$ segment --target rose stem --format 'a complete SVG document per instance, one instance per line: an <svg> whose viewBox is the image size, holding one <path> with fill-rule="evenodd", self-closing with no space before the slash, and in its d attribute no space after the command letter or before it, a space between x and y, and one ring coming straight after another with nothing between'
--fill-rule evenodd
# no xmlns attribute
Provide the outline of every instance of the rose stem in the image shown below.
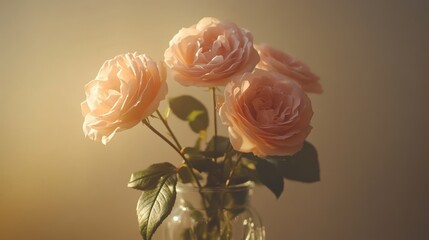
<svg viewBox="0 0 429 240"><path fill-rule="evenodd" d="M217 119L216 98L216 88L214 87L211 88L212 92L213 110L214 128L214 150L216 153L217 149L217 138L218 134L217 123ZM217 162L217 158L215 158L215 162Z"/></svg>
<svg viewBox="0 0 429 240"><path fill-rule="evenodd" d="M228 187L230 183L230 181L232 177L235 172L236 168L237 168L239 163L242 158L242 154L240 154L242 153L238 154L238 158L234 165L234 166L231 171L228 178L225 183L225 186Z"/></svg>
<svg viewBox="0 0 429 240"><path fill-rule="evenodd" d="M158 116L161 120L164 125L165 126L172 137L174 141L179 149L183 149L182 148L179 142L169 125L167 121L166 120L159 111L160 110L156 110L156 112Z"/></svg>
<svg viewBox="0 0 429 240"><path fill-rule="evenodd" d="M193 170L193 167L183 154L180 149L179 149L167 138L154 128L147 120L148 119L144 119L143 121L142 119L142 123L148 127L148 128L162 139L176 151L183 159L190 171L192 176L196 182L197 186L201 191L202 187L198 179Z"/></svg>

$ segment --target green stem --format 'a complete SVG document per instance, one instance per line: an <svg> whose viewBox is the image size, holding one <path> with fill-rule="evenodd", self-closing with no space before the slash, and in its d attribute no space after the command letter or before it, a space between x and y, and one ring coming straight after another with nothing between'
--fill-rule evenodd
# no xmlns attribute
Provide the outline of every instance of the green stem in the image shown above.
<svg viewBox="0 0 429 240"><path fill-rule="evenodd" d="M228 177L228 178L225 183L225 185L227 188L230 184L231 179L236 170L237 166L238 168L239 162L240 162L242 158L242 154L240 152L238 155L238 158L234 165L234 166L231 171Z"/></svg>
<svg viewBox="0 0 429 240"><path fill-rule="evenodd" d="M235 152L234 150L233 152L233 148L231 144L229 144L227 149L226 152L226 153L224 157L224 162L225 162L232 156L229 156Z"/></svg>
<svg viewBox="0 0 429 240"><path fill-rule="evenodd" d="M218 134L217 119L217 113L216 104L217 106L216 99L216 88L214 87L211 88L212 93L213 111L214 129L214 140L215 138L214 145L214 150L216 153L217 149L217 144L216 142ZM217 163L217 158L215 160Z"/></svg>
<svg viewBox="0 0 429 240"><path fill-rule="evenodd" d="M202 186L199 181L196 175L193 170L193 166L191 164L186 158L179 148L178 148L167 138L163 135L151 125L150 124L147 120L148 119L145 119L142 121L144 125L145 125L153 132L157 135L162 139L176 151L183 159L190 171L192 176L194 179L197 185L200 190L202 189Z"/></svg>
<svg viewBox="0 0 429 240"><path fill-rule="evenodd" d="M177 147L166 137L157 130L151 125L150 124L146 118L142 121L144 125L145 125L153 132L162 139L178 153L182 158L186 164L187 168L190 170L191 174L197 185L199 190L199 194L200 194L202 199L203 205L207 212L208 212L208 207L210 203L210 201L206 195L202 192L203 187L202 186L193 170L194 169L192 165L184 155L181 151L180 146L180 145L175 137L172 138L175 139L176 143L178 146ZM168 124L165 124L171 135L174 136L173 132L172 131L168 126ZM158 110L157 112L159 114L160 114ZM161 116L159 118L163 119Z"/></svg>
<svg viewBox="0 0 429 240"><path fill-rule="evenodd" d="M156 110L156 112L158 116L161 120L164 125L170 134L176 144L179 149L183 149L182 148L179 142L169 125L167 121L166 120L159 111L160 110Z"/></svg>

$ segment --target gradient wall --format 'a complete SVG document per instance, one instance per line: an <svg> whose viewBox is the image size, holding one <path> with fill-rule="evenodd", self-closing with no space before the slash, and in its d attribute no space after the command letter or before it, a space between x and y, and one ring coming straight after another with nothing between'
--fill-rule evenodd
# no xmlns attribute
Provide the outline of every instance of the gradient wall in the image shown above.
<svg viewBox="0 0 429 240"><path fill-rule="evenodd" d="M429 150L428 103L429 1L316 1L259 1L255 0L227 1L143 1L29 1L0 1L0 4L0 225L0 239L9 240L35 239L39 240L140 239L136 222L135 207L139 193L125 187L131 172L142 169L155 162L164 161L178 163L178 157L142 125L118 134L107 147L84 138L81 127L83 119L80 113L80 102L84 100L83 86L94 77L104 61L120 53L139 50L160 61L170 39L181 27L192 25L205 15L233 21L253 32L256 43L265 42L299 57L320 76L325 93L311 96L314 106L313 131L308 139L319 149L322 182L311 185L287 181L285 192L279 200L263 188L257 189L253 203L265 222L268 240L295 239L299 240L366 239L429 239ZM184 88L170 81L170 95L194 94L209 102L205 92L194 88ZM181 142L191 143L186 125L175 123Z"/></svg>

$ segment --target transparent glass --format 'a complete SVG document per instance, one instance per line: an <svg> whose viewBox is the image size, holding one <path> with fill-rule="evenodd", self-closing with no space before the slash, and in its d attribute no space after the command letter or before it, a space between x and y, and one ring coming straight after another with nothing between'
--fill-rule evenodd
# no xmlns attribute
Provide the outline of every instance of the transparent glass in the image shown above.
<svg viewBox="0 0 429 240"><path fill-rule="evenodd" d="M163 240L265 240L265 229L259 216L255 210L249 206L252 191L254 186L251 182L226 188L205 188L200 191L196 188L186 185L178 185L176 203L171 213L164 223Z"/></svg>

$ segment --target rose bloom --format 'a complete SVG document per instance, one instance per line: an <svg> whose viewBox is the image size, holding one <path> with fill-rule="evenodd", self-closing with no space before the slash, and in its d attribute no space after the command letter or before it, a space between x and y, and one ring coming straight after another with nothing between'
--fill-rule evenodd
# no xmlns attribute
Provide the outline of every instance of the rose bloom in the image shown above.
<svg viewBox="0 0 429 240"><path fill-rule="evenodd" d="M254 45L259 54L261 59L257 66L257 68L263 69L269 71L273 71L278 72L296 81L306 92L317 93L322 93L322 88L319 82L319 77L310 71L309 67L305 64L299 60L279 50L273 48L266 44Z"/></svg>
<svg viewBox="0 0 429 240"><path fill-rule="evenodd" d="M99 71L95 79L91 81L85 86L86 100L82 102L81 107L82 113L85 118L83 125L84 134L94 141L101 141L104 145L111 140L116 132L131 128L152 114L158 108L160 101L164 99L168 91L166 82L165 65L161 62L157 63L145 55L137 53L128 53L123 55L119 55L112 59L105 62Z"/></svg>
<svg viewBox="0 0 429 240"><path fill-rule="evenodd" d="M164 55L166 64L172 69L174 79L184 86L195 86L206 87L223 86L234 76L253 70L256 65L259 61L259 56L253 45L253 37L251 33L245 29L239 27L233 23L227 22L222 22L215 18L206 17L200 20L197 24L187 28L182 28L173 38L170 42L169 46Z"/></svg>
<svg viewBox="0 0 429 240"><path fill-rule="evenodd" d="M309 134L312 128L309 124L313 114L310 100L300 86L295 82L280 74L257 69L252 73L245 73L242 77L231 82L225 87L225 100L220 110L220 116L224 124L227 125L231 143L234 149L241 152L251 152L259 156L281 156L292 155L301 149L306 138Z"/></svg>

